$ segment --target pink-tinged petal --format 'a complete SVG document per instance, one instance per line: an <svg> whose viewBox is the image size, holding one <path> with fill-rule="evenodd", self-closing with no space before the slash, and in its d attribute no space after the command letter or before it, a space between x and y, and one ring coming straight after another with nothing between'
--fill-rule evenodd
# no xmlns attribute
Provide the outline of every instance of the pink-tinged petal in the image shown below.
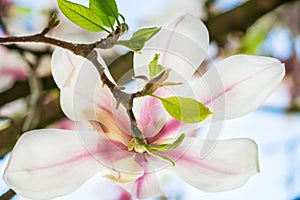
<svg viewBox="0 0 300 200"><path fill-rule="evenodd" d="M155 53L159 53L160 57L158 63L165 67L173 69L176 74L187 79L190 78L195 71L206 56L209 43L209 39L208 32L204 24L198 19L190 15L181 15L173 19L167 24L163 25L161 30L152 38L147 42L142 50L142 54L134 54L134 65L135 75L145 75L149 74L149 70L148 65L151 60L153 60Z"/></svg>
<svg viewBox="0 0 300 200"><path fill-rule="evenodd" d="M147 140L151 144L155 143L155 144L161 140L167 138L175 138L179 136L182 133L180 128L182 127L183 123L175 119L171 119L167 121L157 134Z"/></svg>
<svg viewBox="0 0 300 200"><path fill-rule="evenodd" d="M217 63L215 67L211 69L193 85L194 90L198 100L210 108L215 115L218 116L219 120L228 119L239 117L255 109L262 104L262 103L277 87L283 78L285 73L284 65L278 60L273 58L258 56L236 55L228 58L219 63Z"/></svg>
<svg viewBox="0 0 300 200"><path fill-rule="evenodd" d="M27 67L28 67L27 63L19 56L16 54L11 52L5 47L1 46L0 49L0 81L1 79L0 86L0 92L12 86L15 81L21 80L25 80L28 76L28 71Z"/></svg>
<svg viewBox="0 0 300 200"><path fill-rule="evenodd" d="M62 109L69 119L80 121L95 121L100 122L100 124L107 128L108 131L106 131L108 137L115 140L119 137L121 141L125 144L130 140L129 136L130 132L130 122L125 107L121 104L117 109L117 104L116 100L111 92L108 87L103 85L99 77L96 69L92 66L87 65L83 65L80 70L76 70L72 77L71 82L66 86L61 89L61 94L60 100ZM111 136L115 137L117 138L112 138Z"/></svg>
<svg viewBox="0 0 300 200"><path fill-rule="evenodd" d="M176 174L189 184L203 191L214 192L223 191L233 189L241 186L253 175L259 171L257 146L255 142L249 139L238 139L218 141L208 154L204 155L203 154L204 149L207 148L207 143L213 142L187 137L182 145L177 149L172 150L164 154L175 160L176 164L175 167L169 167L168 169Z"/></svg>
<svg viewBox="0 0 300 200"><path fill-rule="evenodd" d="M120 186L120 197L119 195L118 200L131 200L132 199L132 195L122 188Z"/></svg>
<svg viewBox="0 0 300 200"><path fill-rule="evenodd" d="M160 189L156 173L155 172L152 168L148 162L147 158L142 154L137 154L137 155L135 159L138 164L144 169L144 172L142 176L135 181L130 183L120 185L134 196L139 199L143 199L153 197L164 195Z"/></svg>
<svg viewBox="0 0 300 200"><path fill-rule="evenodd" d="M146 138L153 137L151 136L155 135L161 130L165 123L168 117L168 115L163 107L161 103L158 99L148 96L149 97L144 97L135 99L134 102L134 111L137 121L138 119L138 124L145 137Z"/></svg>
<svg viewBox="0 0 300 200"><path fill-rule="evenodd" d="M76 130L76 122L73 121L67 118L64 118L60 120L59 121L54 123L55 124L51 124L50 126L47 127L49 128L53 128L67 130Z"/></svg>
<svg viewBox="0 0 300 200"><path fill-rule="evenodd" d="M129 181L134 181L143 174L143 168L134 160L136 153L127 151L129 147L120 142L112 140L106 137L106 133L99 131L98 130L98 134L94 134L94 132L79 131L80 137L82 142L86 148L93 156L97 160L109 170L108 174L112 174L116 179L116 180L121 182L126 180Z"/></svg>
<svg viewBox="0 0 300 200"><path fill-rule="evenodd" d="M96 124L96 122L90 122L90 124L84 123L77 123L77 133L80 140L82 144L95 160L96 160L103 166L105 166L106 170L103 175L118 182L127 181L133 181L142 176L143 172L143 168L134 160L136 153L128 151L128 146L122 143L122 141L117 140L113 140L108 137L106 132L108 129L102 125ZM116 136L112 136L113 138L119 136L116 132Z"/></svg>
<svg viewBox="0 0 300 200"><path fill-rule="evenodd" d="M25 71L21 69L18 69L17 65L16 67L4 67L6 66L2 67L1 65L0 70L0 76L3 76L10 77L14 80L26 80L24 79L28 78L28 73Z"/></svg>
<svg viewBox="0 0 300 200"><path fill-rule="evenodd" d="M129 118L127 114L126 110L123 105L120 105L118 109L116 107L116 101L113 97L111 92L106 86L102 87L102 85L96 85L95 94L93 95L93 91L88 89L84 91L78 87L74 88L70 87L63 88L61 91L61 107L64 112L70 119L82 121L90 122L92 126L97 129L100 129L109 139L123 143L125 145L127 145L131 139L130 132L130 125ZM82 91L84 93L79 93Z"/></svg>
<svg viewBox="0 0 300 200"><path fill-rule="evenodd" d="M36 130L25 133L19 140L13 150L8 165L5 170L3 178L8 186L15 190L18 194L31 199L48 199L67 194L77 189L88 179L99 172L103 171L106 168L100 164L82 145L76 132L54 129L45 129L43 130Z"/></svg>

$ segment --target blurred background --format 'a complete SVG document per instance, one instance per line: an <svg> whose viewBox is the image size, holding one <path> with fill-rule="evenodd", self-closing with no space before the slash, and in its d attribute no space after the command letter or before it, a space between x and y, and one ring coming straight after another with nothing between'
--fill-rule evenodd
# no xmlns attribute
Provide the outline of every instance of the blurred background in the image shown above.
<svg viewBox="0 0 300 200"><path fill-rule="evenodd" d="M241 118L225 122L221 139L243 137L254 139L258 143L260 156L261 172L253 177L242 187L232 191L217 193L205 193L191 187L172 174L162 174L162 187L167 197L160 197L155 199L192 200L200 199L217 200L249 199L300 200L300 47L300 1L294 0L184 0L117 0L119 10L125 17L130 29L135 29L154 24L168 17L181 13L189 13L203 20L209 29L211 42L209 56L214 60L219 60L234 54L243 53L276 57L286 64L286 76L283 82L270 98L257 110ZM58 90L50 74L50 60L53 47L40 44L12 44L7 46L0 45L0 168L1 175L10 152L20 135L25 131L36 128L53 127L70 129L75 125L65 118L59 106L59 95ZM0 0L0 36L15 35L26 35L39 32L44 28L53 12L58 11L55 0L34 1L30 0ZM77 199L104 200L131 199L130 195L115 185L99 177L94 177L77 191L58 200ZM113 75L117 80L122 74L121 68L127 70L132 66L132 54L116 49L103 51L103 55L110 68ZM70 33L81 33L93 38L98 39L104 35L87 32L74 25L59 12L60 25L48 34L60 38L64 35ZM0 179L0 194L5 193L8 189ZM89 0L74 1L87 5ZM16 195L13 199L17 200L25 199ZM209 66L208 61L203 63L201 67Z"/></svg>

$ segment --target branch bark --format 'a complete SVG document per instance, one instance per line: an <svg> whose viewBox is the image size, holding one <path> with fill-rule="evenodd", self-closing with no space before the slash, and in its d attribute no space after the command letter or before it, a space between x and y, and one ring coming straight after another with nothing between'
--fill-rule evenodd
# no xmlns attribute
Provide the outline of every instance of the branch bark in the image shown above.
<svg viewBox="0 0 300 200"><path fill-rule="evenodd" d="M7 90L1 93L0 103L0 107L8 103L23 97L29 96L30 92L28 81L19 81L14 84L14 86ZM54 81L52 76L48 76L41 79L43 87L44 90L48 90L51 89L56 88L56 85Z"/></svg>
<svg viewBox="0 0 300 200"><path fill-rule="evenodd" d="M295 1L297 0L263 0L265 1L257 0L251 0L229 11L213 17L208 19L205 23L207 25L210 35L211 40L217 41L219 45L223 45L226 41L226 37L228 33L237 32L244 32L258 19L269 12L286 3Z"/></svg>
<svg viewBox="0 0 300 200"><path fill-rule="evenodd" d="M64 48L65 49L69 50L75 54L80 56L87 57L90 52L95 48L104 47L103 42L104 44L104 40L101 40L91 44L84 44L72 43L61 40L54 38L46 36L42 33L40 33L28 36L20 36L16 37L12 36L8 37L1 37L0 39L0 43L4 44L15 43L27 43L31 42L42 43L48 44ZM80 47L80 48L77 47L81 46Z"/></svg>

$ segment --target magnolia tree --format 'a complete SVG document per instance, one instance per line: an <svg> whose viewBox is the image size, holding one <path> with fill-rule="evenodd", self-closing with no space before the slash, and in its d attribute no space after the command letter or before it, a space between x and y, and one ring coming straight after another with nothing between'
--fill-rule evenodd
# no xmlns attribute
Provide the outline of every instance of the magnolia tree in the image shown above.
<svg viewBox="0 0 300 200"><path fill-rule="evenodd" d="M19 195L32 199L49 199L65 195L74 191L94 175L99 174L120 186L134 197L141 199L165 195L160 188L160 178L158 172L165 170L173 172L190 185L203 191L216 192L229 190L240 187L252 176L259 172L258 149L255 141L245 138L226 140L219 140L223 121L243 116L257 108L276 88L283 78L285 72L283 63L274 58L239 54L227 58L210 67L201 77L194 75L204 59L208 60L209 34L205 25L197 18L188 14L175 15L162 24L131 31L126 23L126 16L120 15L115 0L90 0L88 7L65 0L57 0L58 5L63 14L71 21L87 31L107 33L103 38L91 41L85 34L68 34L59 39L47 35L50 31L54 31L60 23L56 13L52 16L46 28L37 34L25 36L5 36L0 38L0 43L38 42L56 46L51 58L51 73L60 92L60 105L65 115L75 123L75 130L46 129L32 130L29 125L26 131L19 139L13 149L3 175L3 179L8 186ZM118 79L114 78L101 55L101 50L114 48L121 45L133 52L133 69L125 72L120 70ZM16 73L8 68L0 68L13 78L29 77L34 81L37 77L25 70L20 70ZM203 125L208 127L206 134L199 137L199 131ZM1 61L1 65L9 66Z"/></svg>

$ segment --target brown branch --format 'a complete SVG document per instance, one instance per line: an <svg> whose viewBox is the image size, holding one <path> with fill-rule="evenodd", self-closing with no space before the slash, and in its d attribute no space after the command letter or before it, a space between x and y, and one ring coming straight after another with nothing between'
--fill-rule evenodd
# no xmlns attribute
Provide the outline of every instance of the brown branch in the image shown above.
<svg viewBox="0 0 300 200"><path fill-rule="evenodd" d="M71 51L75 54L78 55L85 57L97 46L97 43L89 44L76 44L64 41L50 37L44 35L40 33L37 34L28 36L21 36L17 37L15 36L5 37L0 38L0 43L4 44L11 43L17 43L21 42L25 43L32 42L42 43L49 44L56 46L58 46Z"/></svg>
<svg viewBox="0 0 300 200"><path fill-rule="evenodd" d="M24 54L22 53L26 52L30 53L36 56L37 57L49 56L52 55L53 51L51 47L50 46L46 46L45 49L36 50L27 48L25 47L20 47L19 45L15 44L11 44L9 45L5 45L6 48L12 51L15 51L21 54Z"/></svg>
<svg viewBox="0 0 300 200"><path fill-rule="evenodd" d="M296 0L250 0L245 3L229 11L213 17L207 20L205 23L207 25L210 35L211 40L217 41L219 45L223 45L226 41L226 37L228 33L237 32L244 32L258 19L269 12L286 3L296 1Z"/></svg>
<svg viewBox="0 0 300 200"><path fill-rule="evenodd" d="M10 188L7 192L0 196L0 200L10 200L17 194L11 189Z"/></svg>
<svg viewBox="0 0 300 200"><path fill-rule="evenodd" d="M18 81L20 82L16 82L13 87L1 93L0 103L0 107L8 103L18 99L24 97L28 96L30 93L28 82L29 81ZM56 88L56 85L54 81L52 76L48 76L41 79L43 87L44 90L48 90L51 89Z"/></svg>

